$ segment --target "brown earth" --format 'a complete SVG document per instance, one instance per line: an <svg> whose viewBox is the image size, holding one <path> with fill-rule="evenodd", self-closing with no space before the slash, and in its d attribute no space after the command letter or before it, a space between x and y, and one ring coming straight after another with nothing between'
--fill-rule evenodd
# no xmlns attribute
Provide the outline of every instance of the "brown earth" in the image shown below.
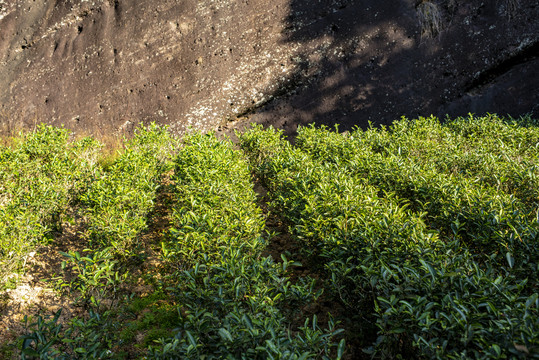
<svg viewBox="0 0 539 360"><path fill-rule="evenodd" d="M347 129L354 125L387 124L403 115L410 117L433 114L441 116L491 112L516 116L527 113L538 116L539 78L538 74L539 0L436 0L439 15L439 34L430 37L421 30L418 13L425 1L405 0L386 1L370 0L48 0L0 0L0 123L4 132L39 122L62 124L78 133L90 133L103 137L131 132L136 123L153 121L168 125L179 134L190 126L204 130L240 127L251 121L283 127L291 134L298 125L312 122L327 124L341 123Z"/></svg>

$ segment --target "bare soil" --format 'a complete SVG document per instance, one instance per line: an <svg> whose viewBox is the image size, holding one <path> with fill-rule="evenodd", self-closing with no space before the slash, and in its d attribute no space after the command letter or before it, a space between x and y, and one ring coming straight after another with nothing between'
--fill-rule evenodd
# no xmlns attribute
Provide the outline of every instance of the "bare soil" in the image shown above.
<svg viewBox="0 0 539 360"><path fill-rule="evenodd" d="M15 289L9 289L0 294L0 345L6 346L8 344L14 345L18 337L26 334L24 317L28 316L28 326L34 321L37 316L53 316L59 309L63 310L59 319L59 323L67 323L71 318L84 315L82 308L73 306L74 296L63 295L54 288L54 280L64 275L61 264L66 258L59 252L80 251L86 248L87 243L81 235L84 227L79 218L75 225L67 223L63 225L63 231L56 234L54 242L46 246L41 246L31 253L27 261L25 271L22 275L16 275L18 278Z"/></svg>

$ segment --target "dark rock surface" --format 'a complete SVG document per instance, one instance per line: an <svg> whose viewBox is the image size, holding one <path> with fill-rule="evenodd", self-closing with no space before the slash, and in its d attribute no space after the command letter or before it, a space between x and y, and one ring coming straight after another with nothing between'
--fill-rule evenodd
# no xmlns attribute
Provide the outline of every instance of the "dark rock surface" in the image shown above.
<svg viewBox="0 0 539 360"><path fill-rule="evenodd" d="M311 123L331 125L337 123L343 131L354 126L367 127L370 121L374 124L388 124L402 116L413 117L433 114L440 117L492 113L515 116L532 113L534 117L539 117L539 1L520 1L518 8L508 11L508 1L438 1L442 19L440 34L433 38L422 35L414 2L397 0L393 2L344 0L331 2L325 12L332 15L317 17L315 10L303 11L308 8L309 0L294 0L291 13L299 15L289 17L289 21L295 21L300 17L305 26L288 37L287 41L302 43L307 64L301 87L288 97L273 102L259 111L249 120L284 128L288 134L293 133L297 125ZM332 51L316 56L330 33ZM235 127L245 127L245 122Z"/></svg>
<svg viewBox="0 0 539 360"><path fill-rule="evenodd" d="M341 124L343 128L389 123L402 115L410 117L433 114L440 116L487 112L517 116L527 113L539 116L538 42L539 38L539 0L440 0L436 2L439 13L439 34L430 38L422 30L418 15L422 1L404 0L387 1L371 0L60 0L0 0L0 126L4 131L41 122L63 125L80 133L103 135L129 133L139 121L167 124L179 134L190 126L204 130L240 128L251 121L283 127L291 134L300 123Z"/></svg>

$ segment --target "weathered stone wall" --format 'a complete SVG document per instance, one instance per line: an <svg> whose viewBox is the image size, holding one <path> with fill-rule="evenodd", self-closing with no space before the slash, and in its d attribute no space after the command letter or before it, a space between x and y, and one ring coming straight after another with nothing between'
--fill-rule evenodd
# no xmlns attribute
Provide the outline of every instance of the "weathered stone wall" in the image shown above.
<svg viewBox="0 0 539 360"><path fill-rule="evenodd" d="M422 37L415 1L327 0L0 0L0 119L3 130L45 122L97 135L129 133L139 121L163 123L180 133L190 126L205 130L215 129L231 120L246 119L284 127L293 131L298 124L311 122L365 125L368 121L387 123L401 115L456 114L487 111L514 114L537 111L539 8L537 0L520 0L518 8L508 11L511 0L490 1L438 1L442 22L441 33L434 38Z"/></svg>
<svg viewBox="0 0 539 360"><path fill-rule="evenodd" d="M43 1L22 0L3 5L3 17L0 21L0 99L5 121L31 123L37 120L64 125L77 130L93 132L127 130L139 121L153 121L170 124L174 130L180 131L190 126L207 130L213 128L226 119L266 100L264 96L287 82L296 65L293 60L297 47L280 41L284 25L282 21L288 10L284 1L251 0L247 1L124 0L112 1Z"/></svg>

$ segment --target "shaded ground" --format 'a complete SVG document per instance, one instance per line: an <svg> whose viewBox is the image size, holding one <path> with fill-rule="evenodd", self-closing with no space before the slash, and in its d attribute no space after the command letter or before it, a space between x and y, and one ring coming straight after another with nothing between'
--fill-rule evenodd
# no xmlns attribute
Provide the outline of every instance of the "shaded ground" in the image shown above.
<svg viewBox="0 0 539 360"><path fill-rule="evenodd" d="M517 116L528 112L538 116L538 76L539 0L503 0L491 1L433 0L440 13L440 33L433 38L423 35L418 16L419 1L403 0L387 2L371 0L246 0L232 2L227 0L126 0L66 1L0 0L0 125L4 132L43 121L102 137L131 132L138 121L152 121L171 125L173 131L181 133L189 126L205 130L239 127L250 121L282 127L292 134L297 124L316 123L367 126L368 122L387 124L403 115L410 117L433 114L442 116L490 112Z"/></svg>

